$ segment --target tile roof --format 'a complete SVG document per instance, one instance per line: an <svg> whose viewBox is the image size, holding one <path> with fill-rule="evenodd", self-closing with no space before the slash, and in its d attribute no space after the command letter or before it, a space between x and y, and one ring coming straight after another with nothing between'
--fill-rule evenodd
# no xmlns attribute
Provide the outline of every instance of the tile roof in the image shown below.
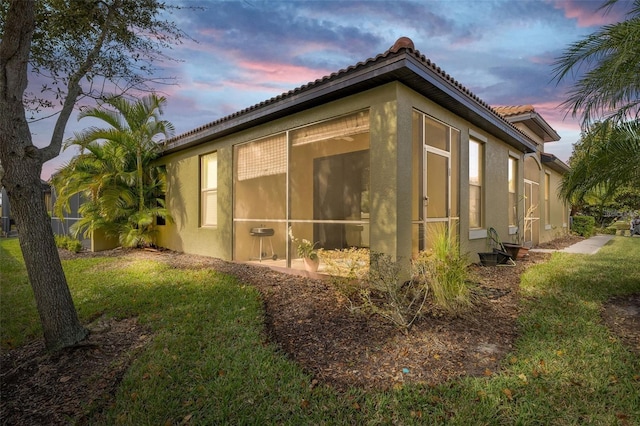
<svg viewBox="0 0 640 426"><path fill-rule="evenodd" d="M506 117L528 113L532 113L536 111L532 105L520 105L518 106L495 106L493 107L495 111L505 117Z"/></svg>
<svg viewBox="0 0 640 426"><path fill-rule="evenodd" d="M520 122L525 124L545 142L551 142L560 140L560 137L557 133L541 115L535 111L534 105L519 105L517 106L494 106L493 109L504 117L508 121L512 123Z"/></svg>
<svg viewBox="0 0 640 426"><path fill-rule="evenodd" d="M524 151L535 152L535 143L501 114L415 49L412 40L406 37L400 37L389 50L372 58L370 58L249 107L179 135L166 141L165 152L172 152L194 144L203 142L207 136L211 141L212 132L217 137L230 133L243 118L262 110L279 109L280 116L286 115L282 110L288 109L290 114L297 111L291 107L277 106L286 101L297 101L299 108L312 106L312 101L317 101L318 92L335 83L338 88L334 90L344 96L373 87L373 83L382 84L394 80L412 84L412 88L428 85L429 89L418 90L438 92L440 102L459 102L461 98L470 101L476 108L465 117L471 122L492 121L487 127L500 131L502 135L517 141L517 145ZM426 81L423 75L413 68L400 71L396 69L377 74L375 66L383 67L397 56L406 55L417 60L419 65L438 81ZM366 74L369 69L373 69L372 76L367 75L367 79L357 80L361 75ZM326 95L325 102L339 98L336 93L333 97ZM454 92L463 96L455 99L450 95ZM246 122L253 120L247 117L243 125L248 126ZM263 115L275 114L266 111ZM481 115L477 112L481 110L485 111ZM447 89L452 92L443 94ZM349 87L353 92L348 92Z"/></svg>

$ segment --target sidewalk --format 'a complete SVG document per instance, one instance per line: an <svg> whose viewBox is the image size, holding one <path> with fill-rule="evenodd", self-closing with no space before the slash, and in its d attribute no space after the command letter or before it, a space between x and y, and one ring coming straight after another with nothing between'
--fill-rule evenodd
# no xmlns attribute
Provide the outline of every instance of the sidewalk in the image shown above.
<svg viewBox="0 0 640 426"><path fill-rule="evenodd" d="M602 247L612 239L614 238L614 235L596 235L581 241L566 248L560 250L546 249L532 249L529 251L538 252L561 252L577 254L594 254L598 252L601 247Z"/></svg>

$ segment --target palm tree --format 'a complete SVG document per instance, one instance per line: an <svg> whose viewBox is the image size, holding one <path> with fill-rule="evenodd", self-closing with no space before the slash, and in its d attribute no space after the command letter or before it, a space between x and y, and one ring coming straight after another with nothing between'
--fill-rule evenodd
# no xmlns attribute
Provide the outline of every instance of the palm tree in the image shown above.
<svg viewBox="0 0 640 426"><path fill-rule="evenodd" d="M640 0L634 0L631 8L627 15L627 20L606 26L570 46L554 64L554 79L559 82L570 75L577 74L581 69L587 69L577 80L568 94L568 99L562 104L574 117L582 114L583 128L587 127L595 121L610 120L619 122L638 119L640 111ZM619 0L608 0L599 8L607 11Z"/></svg>
<svg viewBox="0 0 640 426"><path fill-rule="evenodd" d="M560 189L560 194L567 200L576 204L584 200L585 196L594 191L599 191L607 199L613 195L617 190L631 183L640 181L640 123L636 121L621 123L613 123L609 121L594 124L575 146L570 162L571 170L564 176Z"/></svg>
<svg viewBox="0 0 640 426"><path fill-rule="evenodd" d="M574 116L582 115L583 138L576 144L570 161L571 171L566 174L561 185L561 194L567 200L579 204L590 191L601 191L607 196L612 195L619 187L638 181L639 145L638 119L640 115L640 0L634 0L625 21L605 26L585 38L571 45L555 63L555 78L558 82L582 69L587 69L576 81L568 94L568 98L562 105ZM599 8L608 11L619 0L608 0Z"/></svg>
<svg viewBox="0 0 640 426"><path fill-rule="evenodd" d="M73 233L88 235L100 229L110 236L118 237L120 244L127 247L153 244L155 231L154 225L156 216L171 220L162 197L166 188L166 173L163 167L153 164L160 152L159 139L170 137L173 133L172 123L159 119L167 99L152 94L132 103L121 97L109 98L100 106L83 110L78 119L89 117L100 119L111 127L105 128L91 127L75 135L65 146L78 146L82 152L55 175L53 182L57 192L56 212L59 216L67 206L71 197L76 194L82 194L85 200L80 209L82 217L73 227Z"/></svg>

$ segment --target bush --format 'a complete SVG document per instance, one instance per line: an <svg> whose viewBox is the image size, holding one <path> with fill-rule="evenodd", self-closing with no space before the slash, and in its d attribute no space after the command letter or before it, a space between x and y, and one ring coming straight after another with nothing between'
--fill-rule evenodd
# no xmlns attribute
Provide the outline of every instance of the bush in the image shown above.
<svg viewBox="0 0 640 426"><path fill-rule="evenodd" d="M65 249L66 247L66 241L68 237L65 235L54 235L54 236L56 247Z"/></svg>
<svg viewBox="0 0 640 426"><path fill-rule="evenodd" d="M595 218L591 216L573 216L573 219L571 229L575 233L584 237L589 237L594 234L595 226Z"/></svg>
<svg viewBox="0 0 640 426"><path fill-rule="evenodd" d="M459 244L455 236L448 232L444 227L434 234L433 246L431 250L421 252L418 257L413 263L413 280L426 283L431 293L434 305L450 313L458 314L472 306L471 291L468 272L468 260L466 256L460 254Z"/></svg>
<svg viewBox="0 0 640 426"><path fill-rule="evenodd" d="M630 232L630 221L618 220L614 222L603 231L607 234L618 235L625 235Z"/></svg>
<svg viewBox="0 0 640 426"><path fill-rule="evenodd" d="M79 253L82 249L83 248L82 244L79 240L71 238L70 237L67 241L66 248L68 250L75 253Z"/></svg>
<svg viewBox="0 0 640 426"><path fill-rule="evenodd" d="M428 286L424 283L412 280L403 283L400 278L402 270L399 262L393 260L389 255L378 253L371 253L370 268L366 281L367 285L359 291L362 302L361 310L379 315L404 331L408 331L415 321L422 313L428 294Z"/></svg>
<svg viewBox="0 0 640 426"><path fill-rule="evenodd" d="M432 306L448 313L457 315L470 308L473 304L471 287L469 281L468 260L466 256L461 255L457 239L444 228L434 234L433 249L420 253L417 259L412 262L411 279L405 282L401 282L402 270L399 262L392 260L390 256L378 253L371 253L370 269L365 281L365 285L359 289L360 305L354 302L348 294L353 306L366 312L377 314L403 330L408 331L415 321L424 314L427 306ZM348 290L353 290L353 285Z"/></svg>
<svg viewBox="0 0 640 426"><path fill-rule="evenodd" d="M77 253L81 251L83 247L80 241L67 235L54 235L56 246L59 248L65 249L72 252Z"/></svg>
<svg viewBox="0 0 640 426"><path fill-rule="evenodd" d="M353 303L352 299L358 295L361 287L360 283L368 274L370 261L369 250L364 248L357 248L356 247L339 250L327 250L319 249L318 254L325 266L325 272L330 275L333 284L339 292Z"/></svg>

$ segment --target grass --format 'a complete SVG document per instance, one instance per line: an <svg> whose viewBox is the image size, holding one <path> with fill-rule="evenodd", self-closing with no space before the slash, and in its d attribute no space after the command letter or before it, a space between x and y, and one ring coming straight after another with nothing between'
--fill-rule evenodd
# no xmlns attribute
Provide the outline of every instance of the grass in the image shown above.
<svg viewBox="0 0 640 426"><path fill-rule="evenodd" d="M499 372L480 378L464 378L436 386L406 386L387 391L364 391L356 388L342 394L324 386L311 386L311 378L264 338L262 307L256 290L226 275L209 270L175 270L158 263L99 258L63 262L76 306L83 322L102 315L122 318L136 316L155 331L155 338L129 369L118 391L115 403L102 413L95 413L92 424L351 424L469 424L640 425L640 362L600 321L601 304L611 296L640 292L640 239L618 237L594 256L555 254L549 262L530 268L522 278L521 336ZM38 337L41 332L16 239L0 241L0 334L3 350Z"/></svg>

